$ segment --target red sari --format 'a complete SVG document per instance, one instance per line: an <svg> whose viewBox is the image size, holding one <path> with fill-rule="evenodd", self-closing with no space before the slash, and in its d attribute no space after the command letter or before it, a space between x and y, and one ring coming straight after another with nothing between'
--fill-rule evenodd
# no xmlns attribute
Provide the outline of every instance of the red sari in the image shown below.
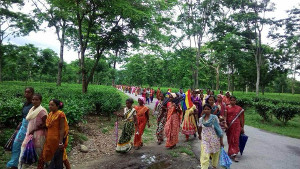
<svg viewBox="0 0 300 169"><path fill-rule="evenodd" d="M167 137L166 143L166 147L170 147L175 146L178 142L178 138L180 127L180 120L181 114L182 112L180 107L180 110L176 110L175 106L174 104L169 102L167 105L167 109L168 113L167 116L167 120L164 131L165 133L166 139Z"/></svg>
<svg viewBox="0 0 300 169"><path fill-rule="evenodd" d="M137 116L136 114L138 123L139 134L137 134L137 128L135 128L135 129L134 146L137 147L142 146L142 136L147 122L146 113L148 113L149 108L145 106L135 106L135 110L137 111ZM148 116L149 118L149 114L147 114Z"/></svg>
<svg viewBox="0 0 300 169"><path fill-rule="evenodd" d="M237 155L239 151L239 138L241 131L241 123L240 118L241 116L244 120L244 112L233 122L233 123L226 133L227 135L227 140L229 145L228 150L228 154L229 156L233 155ZM227 106L225 111L227 111L227 125L229 128L229 125L233 120L239 113L241 111L245 111L239 106L235 105L235 106L228 105L230 106Z"/></svg>

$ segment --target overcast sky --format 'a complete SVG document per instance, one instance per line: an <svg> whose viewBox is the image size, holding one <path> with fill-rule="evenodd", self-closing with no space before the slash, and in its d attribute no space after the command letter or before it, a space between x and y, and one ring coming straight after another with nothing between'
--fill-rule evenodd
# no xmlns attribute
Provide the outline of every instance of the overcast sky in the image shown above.
<svg viewBox="0 0 300 169"><path fill-rule="evenodd" d="M59 54L59 42L55 33L54 28L46 28L45 31L33 32L31 32L28 36L6 39L4 42L6 43L9 39L9 42L18 45L24 45L28 43L34 44L36 46L43 49L48 48L52 49L53 50L58 54ZM290 9L294 6L299 6L300 1L298 0L270 0L275 3L275 11L266 14L266 17L274 17L277 19L279 19L287 17L286 10ZM68 63L78 58L78 56L77 52L72 49L65 48L64 56L64 60ZM263 33L264 38L262 39L263 43L272 44L272 41L266 38L268 32L268 28L266 27L265 26ZM26 12L31 11L33 7L29 4L26 4L21 10L21 11ZM186 45L187 46L189 46L188 41ZM45 27L46 25L47 24L42 25ZM299 80L299 76L297 79Z"/></svg>

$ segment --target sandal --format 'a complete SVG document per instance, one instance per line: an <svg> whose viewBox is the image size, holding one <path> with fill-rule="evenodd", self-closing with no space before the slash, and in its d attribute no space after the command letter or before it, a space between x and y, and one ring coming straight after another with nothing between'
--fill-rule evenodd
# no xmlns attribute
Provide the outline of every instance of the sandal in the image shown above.
<svg viewBox="0 0 300 169"><path fill-rule="evenodd" d="M234 163L235 162L239 162L239 160L235 155L233 158Z"/></svg>

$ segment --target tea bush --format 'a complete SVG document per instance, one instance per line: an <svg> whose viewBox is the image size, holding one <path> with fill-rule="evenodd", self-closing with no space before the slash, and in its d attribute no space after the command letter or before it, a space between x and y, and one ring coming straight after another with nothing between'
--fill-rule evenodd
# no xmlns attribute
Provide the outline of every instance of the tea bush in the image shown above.
<svg viewBox="0 0 300 169"><path fill-rule="evenodd" d="M1 97L0 104L0 122L2 127L8 127L15 126L22 120L21 115L21 111L24 100L25 101L23 96L25 87L29 86L34 87L36 93L40 93L43 98L42 102L42 106L48 109L48 105L50 100L55 98L58 99L64 103L64 107L63 109L71 126L81 121L84 121L84 115L91 113L95 113L109 115L113 112L117 110L121 107L121 97L119 93L115 88L108 86L90 85L87 93L83 94L81 91L81 84L64 84L58 88L54 83L36 83L14 82L4 82L0 84L0 93ZM96 109L98 104L98 111Z"/></svg>
<svg viewBox="0 0 300 169"><path fill-rule="evenodd" d="M298 106L291 105L287 104L279 104L275 106L274 106L272 110L272 112L277 119L285 124L290 120L296 116L297 113L298 115L300 111L300 107Z"/></svg>

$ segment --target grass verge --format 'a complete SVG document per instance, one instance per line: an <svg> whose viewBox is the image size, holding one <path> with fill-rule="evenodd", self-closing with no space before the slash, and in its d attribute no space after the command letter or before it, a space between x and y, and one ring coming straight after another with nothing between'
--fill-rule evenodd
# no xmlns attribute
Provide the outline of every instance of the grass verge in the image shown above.
<svg viewBox="0 0 300 169"><path fill-rule="evenodd" d="M245 124L253 127L265 130L271 132L287 136L295 138L300 138L300 116L298 115L287 123L286 125L279 121L274 117L271 118L270 122L263 121L259 114L256 112L254 108L247 108L245 112Z"/></svg>

